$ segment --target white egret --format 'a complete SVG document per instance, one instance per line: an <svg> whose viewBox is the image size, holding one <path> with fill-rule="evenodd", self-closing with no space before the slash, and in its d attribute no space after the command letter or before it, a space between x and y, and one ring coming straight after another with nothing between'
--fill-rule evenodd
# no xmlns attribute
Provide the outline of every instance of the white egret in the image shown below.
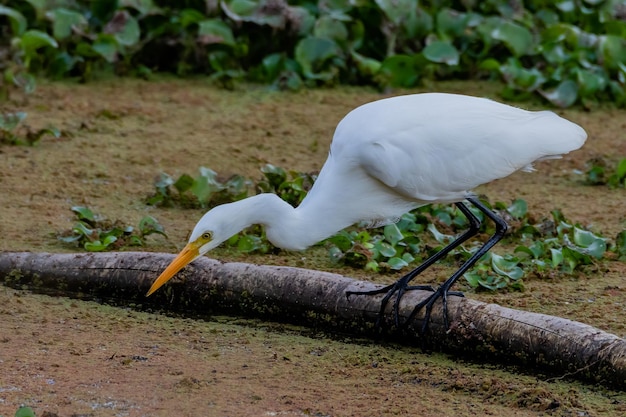
<svg viewBox="0 0 626 417"><path fill-rule="evenodd" d="M191 233L189 243L154 282L147 295L154 292L186 265L252 224L264 225L268 240L277 247L289 250L302 250L330 236L343 228L364 220L379 225L397 221L404 213L421 206L434 203L454 203L469 220L469 229L450 244L393 284L376 291L347 294L373 294L386 292L381 305L381 316L393 294L397 294L395 302L396 320L399 300L407 289L431 289L434 293L414 309L411 320L421 308L426 307L423 331L429 319L433 304L438 298L442 299L447 327L446 300L451 286L483 255L504 236L507 226L506 222L482 204L471 190L480 185L509 175L518 170L531 171L534 161L556 158L581 147L587 138L586 132L579 126L549 111L528 111L483 98L441 93L426 93L388 98L362 105L349 113L337 126L328 158L312 188L300 205L296 209L273 194L261 194L213 208L202 217ZM480 221L465 204L466 200L496 223L495 234L436 290L428 286L408 286L409 282L428 267L478 232Z"/></svg>

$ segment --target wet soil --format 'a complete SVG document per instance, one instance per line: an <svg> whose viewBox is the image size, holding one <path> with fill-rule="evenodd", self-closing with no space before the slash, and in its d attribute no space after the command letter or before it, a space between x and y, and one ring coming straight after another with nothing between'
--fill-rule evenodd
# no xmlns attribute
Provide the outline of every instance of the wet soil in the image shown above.
<svg viewBox="0 0 626 417"><path fill-rule="evenodd" d="M379 341L361 340L278 323L232 317L213 317L202 320L162 315L0 287L0 415L12 416L21 403L32 407L38 416L399 416L625 416L626 394L575 382L571 378L475 362ZM60 244L55 236L73 225L72 205L87 205L95 212L128 225L136 225L145 214L154 215L165 228L169 238L149 237L144 251L176 252L185 243L187 234L202 214L202 210L154 208L143 203L159 173L196 175L198 166L211 167L225 178L235 173L259 179L259 168L267 163L299 171L317 171L324 162L335 125L351 108L383 96L368 89L341 89L280 93L246 85L232 92L214 88L202 80L107 80L89 84L43 83L32 97L16 97L8 104L28 112L27 122L33 130L52 125L64 132L60 139L45 138L34 147L0 145L0 251L72 252L78 249ZM583 185L588 160L603 158L613 165L626 155L626 111L599 106L591 111L567 110L558 112L585 127L591 137L583 148L561 160L538 163L534 174L518 173L478 189L493 202L524 198L535 217L548 217L551 209L560 208L567 218L613 239L626 224L626 190ZM602 261L571 277L525 277L525 292L478 293L460 285L468 297L581 321L622 336L626 335L626 265L616 261ZM210 253L219 259L338 271L321 248L301 252L246 256L226 248ZM498 85L450 83L431 86L427 90L458 92L497 98ZM342 273L387 283L395 277L344 269ZM426 282L438 282L445 276L445 268L437 267L423 277ZM541 103L525 103L524 107L541 108Z"/></svg>

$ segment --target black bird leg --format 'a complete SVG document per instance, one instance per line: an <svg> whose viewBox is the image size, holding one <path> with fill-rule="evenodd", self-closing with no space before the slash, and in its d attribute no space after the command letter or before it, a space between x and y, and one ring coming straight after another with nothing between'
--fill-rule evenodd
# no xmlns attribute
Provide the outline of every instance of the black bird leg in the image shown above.
<svg viewBox="0 0 626 417"><path fill-rule="evenodd" d="M347 292L345 296L356 295L372 295L386 293L385 297L381 300L381 306L376 324L379 329L387 305L393 294L397 293L396 299L394 303L394 318L396 326L400 326L399 313L399 306L401 298L407 290L430 290L434 293L416 306L405 323L405 325L411 321L422 308L427 307L421 330L422 334L426 331L434 303L438 298L442 298L444 318L444 324L448 329L447 306L447 295L464 296L459 292L449 292L451 286L481 257L503 237L507 229L507 225L505 221L485 206L476 197L468 197L468 201L496 223L496 230L493 236L476 252L447 280L436 290L427 285L408 286L409 282L426 269L445 256L451 251L473 236L477 234L481 224L480 220L461 202L455 204L467 218L469 222L469 229L456 239L441 250L430 257L419 266L392 284L377 290L358 292Z"/></svg>

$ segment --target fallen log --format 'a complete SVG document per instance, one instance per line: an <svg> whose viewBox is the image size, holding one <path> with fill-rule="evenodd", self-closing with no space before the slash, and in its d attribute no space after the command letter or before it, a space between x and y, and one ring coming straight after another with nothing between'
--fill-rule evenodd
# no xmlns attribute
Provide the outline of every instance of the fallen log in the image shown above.
<svg viewBox="0 0 626 417"><path fill-rule="evenodd" d="M205 315L217 312L228 312L272 319L371 336L375 334L374 326L382 296L345 296L346 291L375 290L379 285L330 273L295 268L220 262L209 258L200 258L184 269L167 285L149 298L144 296L154 279L173 260L173 255L141 252L66 254L0 252L0 282L7 286L80 298L102 299L140 308L156 308ZM405 343L471 357L535 367L544 371L603 384L620 389L626 389L626 340L579 322L552 316L515 310L460 297L450 297L448 304L450 327L447 332L443 325L441 303L436 303L426 335L418 335L423 316L419 313L414 322L404 329L388 328L388 336ZM400 305L400 316L407 318L413 307L430 293L423 291L411 291L404 296ZM389 323L393 322L389 307L385 319Z"/></svg>

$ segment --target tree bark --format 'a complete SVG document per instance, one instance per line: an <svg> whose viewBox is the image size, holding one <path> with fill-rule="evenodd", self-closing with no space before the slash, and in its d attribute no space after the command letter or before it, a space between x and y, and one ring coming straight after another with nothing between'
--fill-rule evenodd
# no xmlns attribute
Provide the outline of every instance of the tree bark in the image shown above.
<svg viewBox="0 0 626 417"><path fill-rule="evenodd" d="M204 257L195 261L151 297L144 297L152 282L174 257L169 254L137 252L70 254L28 253L0 253L0 282L15 288L27 288L37 292L111 301L140 308L156 308L205 315L217 312L226 312L266 318L370 336L376 335L374 327L382 296L345 296L346 291L375 290L379 285L330 273L287 267L264 266L239 263L224 263ZM423 312L403 330L386 326L387 336L404 343L479 359L532 366L551 373L601 383L619 389L626 389L626 340L588 325L557 317L515 310L460 297L448 297L449 330L444 329L441 302L436 302L426 335L419 335ZM400 318L408 317L414 306L431 293L425 291L409 291L400 302ZM386 323L392 323L391 302L385 316Z"/></svg>

